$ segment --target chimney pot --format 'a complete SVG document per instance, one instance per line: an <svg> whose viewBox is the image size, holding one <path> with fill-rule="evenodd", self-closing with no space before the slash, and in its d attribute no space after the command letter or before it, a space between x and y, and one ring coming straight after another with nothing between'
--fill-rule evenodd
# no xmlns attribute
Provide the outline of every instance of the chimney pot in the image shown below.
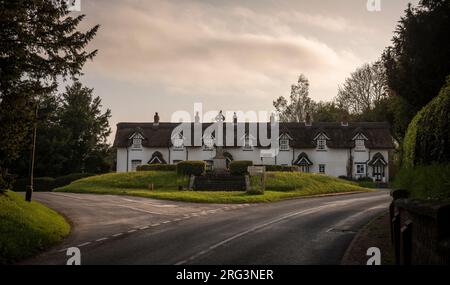
<svg viewBox="0 0 450 285"><path fill-rule="evenodd" d="M159 124L159 120L160 120L158 112L155 112L154 119L154 126L158 126Z"/></svg>
<svg viewBox="0 0 450 285"><path fill-rule="evenodd" d="M237 115L235 111L233 117L233 123L236 125L238 121Z"/></svg>

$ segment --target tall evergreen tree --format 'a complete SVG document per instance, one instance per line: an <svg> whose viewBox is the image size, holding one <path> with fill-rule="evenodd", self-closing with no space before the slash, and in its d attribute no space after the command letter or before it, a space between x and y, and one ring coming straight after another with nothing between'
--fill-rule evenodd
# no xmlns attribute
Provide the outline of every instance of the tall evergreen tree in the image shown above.
<svg viewBox="0 0 450 285"><path fill-rule="evenodd" d="M101 108L101 99L98 97L93 97L93 89L85 87L79 82L75 81L73 85L66 88L66 92L62 96L62 104L59 113L59 128L68 132L67 144L64 148L65 152L65 161L62 168L63 173L84 172L101 172L108 168L107 160L109 147L107 143L107 139L111 132L108 121L111 116L111 112L108 108L103 114Z"/></svg>
<svg viewBox="0 0 450 285"><path fill-rule="evenodd" d="M98 25L83 33L76 29L85 16L83 15L72 17L66 6L66 1L60 0L18 0L12 1L0 0L0 189L4 189L9 186L9 169L12 162L16 160L21 151L27 143L31 127L34 123L34 109L43 95L52 93L57 85L55 81L59 78L74 77L80 75L83 66L86 61L93 58L97 51L87 52L85 48L95 35L98 29Z"/></svg>
<svg viewBox="0 0 450 285"><path fill-rule="evenodd" d="M446 76L450 74L450 0L421 0L417 7L408 6L395 31L392 46L386 49L383 55L383 59L387 74L388 85L393 92L394 97L392 104L395 108L395 120L396 128L399 137L403 137L407 127L414 115L437 95L444 84Z"/></svg>

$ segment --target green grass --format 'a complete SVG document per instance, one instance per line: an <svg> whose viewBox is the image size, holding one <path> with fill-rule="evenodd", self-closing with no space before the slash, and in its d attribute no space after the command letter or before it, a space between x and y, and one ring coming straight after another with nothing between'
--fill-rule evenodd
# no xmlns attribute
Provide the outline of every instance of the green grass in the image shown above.
<svg viewBox="0 0 450 285"><path fill-rule="evenodd" d="M33 202L29 203L24 201L24 195L8 191L0 195L0 264L9 264L24 258L31 256L48 247L60 241L70 233L70 226L61 215L37 202Z"/></svg>
<svg viewBox="0 0 450 285"><path fill-rule="evenodd" d="M129 195L159 199L193 202L216 203L246 203L269 202L304 196L344 192L365 191L371 191L370 189L364 188L357 185L357 183L331 177L321 175L300 173L301 172L272 172L267 174L266 183L266 190L263 195L253 195L242 192L207 191L203 192L191 191L177 191L180 180L174 172L152 171L141 171L143 172L123 173L113 173L86 178L73 182L66 186L54 190L58 192L88 193L103 194ZM153 183L155 189L150 191L148 186ZM187 185L187 181L185 179L182 184Z"/></svg>

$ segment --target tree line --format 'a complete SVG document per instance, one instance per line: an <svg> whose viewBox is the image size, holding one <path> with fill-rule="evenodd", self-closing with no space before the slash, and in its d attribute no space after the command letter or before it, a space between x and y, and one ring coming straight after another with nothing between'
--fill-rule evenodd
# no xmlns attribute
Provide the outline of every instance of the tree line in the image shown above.
<svg viewBox="0 0 450 285"><path fill-rule="evenodd" d="M109 167L105 158L109 150L106 139L110 132L108 119L111 115L110 110L101 111L101 99L92 95L92 89L84 87L79 81L84 64L95 57L97 50L87 50L87 45L94 38L99 28L98 24L82 32L78 27L86 15L72 15L64 0L17 0L0 2L0 190L8 189L16 176L26 176L30 167L30 160L33 137L33 131L37 126L36 149L37 162L36 167L38 175L64 175L72 172L101 171ZM68 86L62 94L58 93L57 88L62 82Z"/></svg>
<svg viewBox="0 0 450 285"><path fill-rule="evenodd" d="M438 95L450 72L450 0L421 0L416 7L409 4L395 29L391 46L386 47L376 62L365 64L354 71L339 88L337 94L331 102L316 102L309 97L309 81L304 75L300 76L298 82L292 86L290 96L286 98L282 96L273 102L274 107L280 112L280 120L296 122L310 120L328 122L346 119L352 121L388 121L391 125L392 133L397 142L401 145L409 124L415 115L434 98Z"/></svg>

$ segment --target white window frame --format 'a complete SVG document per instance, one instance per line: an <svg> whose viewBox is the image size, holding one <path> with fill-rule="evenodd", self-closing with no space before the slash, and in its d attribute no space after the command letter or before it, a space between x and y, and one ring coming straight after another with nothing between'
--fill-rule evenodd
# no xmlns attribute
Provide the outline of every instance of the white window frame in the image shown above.
<svg viewBox="0 0 450 285"><path fill-rule="evenodd" d="M326 172L326 164L320 164L318 165L319 169L319 173L321 174L325 174Z"/></svg>
<svg viewBox="0 0 450 285"><path fill-rule="evenodd" d="M142 165L142 160L132 160L131 163L131 171L134 171L132 172L136 171L138 166Z"/></svg>
<svg viewBox="0 0 450 285"><path fill-rule="evenodd" d="M318 139L317 142L317 150L326 150L327 145L326 140L327 139Z"/></svg>
<svg viewBox="0 0 450 285"><path fill-rule="evenodd" d="M365 140L363 139L356 139L355 142L355 150L357 151L361 151L365 150Z"/></svg>
<svg viewBox="0 0 450 285"><path fill-rule="evenodd" d="M183 151L184 149L184 140L182 135L180 133L177 138L174 139L173 148L174 151Z"/></svg>
<svg viewBox="0 0 450 285"><path fill-rule="evenodd" d="M289 139L285 138L281 138L283 139L280 139L280 151L288 151L290 150Z"/></svg>
<svg viewBox="0 0 450 285"><path fill-rule="evenodd" d="M138 137L137 137L133 138L132 150L133 149L141 149L142 147L142 139Z"/></svg>
<svg viewBox="0 0 450 285"><path fill-rule="evenodd" d="M364 163L356 163L356 175L366 175L366 164ZM361 169L359 169L360 166L361 168L362 166L362 171L360 171Z"/></svg>

